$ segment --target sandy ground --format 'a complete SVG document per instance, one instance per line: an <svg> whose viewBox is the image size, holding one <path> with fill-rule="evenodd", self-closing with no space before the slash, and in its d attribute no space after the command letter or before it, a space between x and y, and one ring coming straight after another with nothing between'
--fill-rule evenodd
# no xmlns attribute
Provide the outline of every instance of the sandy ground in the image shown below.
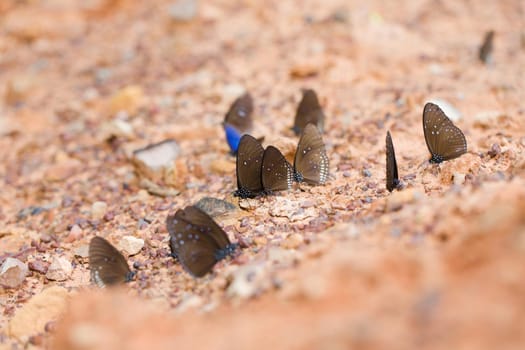
<svg viewBox="0 0 525 350"><path fill-rule="evenodd" d="M29 274L18 288L0 288L0 349L35 348L72 349L140 349L149 348L284 349L522 349L525 343L525 96L525 5L519 1L480 2L460 1L227 1L200 2L191 20L177 20L172 1L95 0L91 1L46 0L22 2L7 0L0 2L0 263L13 256L29 266ZM330 179L324 187L297 186L291 191L240 202L230 194L235 190L235 158L229 155L221 124L230 103L247 88L255 101L255 136L265 136L265 145L274 144L292 157L297 139L290 129L303 87L316 89L326 114L324 139L330 161ZM239 257L221 262L205 278L193 280L169 255L165 216L206 196L226 199L239 208L215 218L233 240L243 243ZM144 248L128 260L138 268L138 279L118 289L101 291L90 285L85 248L93 235L101 235L116 244L127 234L145 240ZM446 101L460 112L455 123L465 132L469 153L439 165L420 165L429 158L420 121L424 103L435 98ZM146 174L132 159L134 150L171 137L181 148L169 171ZM385 131L391 131L404 190L390 193L385 190ZM493 61L485 65L478 60L478 49L487 30L495 30ZM60 256L73 268L61 281L51 278L47 268ZM162 196L152 194L151 182L161 186Z"/></svg>

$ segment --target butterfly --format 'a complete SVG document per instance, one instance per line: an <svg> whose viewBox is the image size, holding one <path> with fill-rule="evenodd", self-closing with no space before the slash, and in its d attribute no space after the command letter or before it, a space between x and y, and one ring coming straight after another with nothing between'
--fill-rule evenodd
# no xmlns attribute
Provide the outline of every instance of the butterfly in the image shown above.
<svg viewBox="0 0 525 350"><path fill-rule="evenodd" d="M482 62L486 64L491 62L492 58L493 44L493 40L495 32L491 30L485 34L484 40L482 44L479 49L478 56L478 57Z"/></svg>
<svg viewBox="0 0 525 350"><path fill-rule="evenodd" d="M315 91L311 89L303 89L303 95L302 99L299 104L297 109L293 129L297 136L301 133L307 124L311 123L317 126L318 129L322 132L324 128L324 119L325 117L321 106L320 105Z"/></svg>
<svg viewBox="0 0 525 350"><path fill-rule="evenodd" d="M106 286L115 285L131 281L136 273L131 271L124 256L112 245L105 239L99 236L96 236L91 239L89 247L89 263L92 281L98 286L102 288Z"/></svg>
<svg viewBox="0 0 525 350"><path fill-rule="evenodd" d="M188 206L183 209L179 209L174 215L168 215L166 222L167 229L170 236L170 245L172 256L176 257L186 271L195 277L201 277L207 274L217 262L233 254L238 244L232 244L226 234L209 215L194 206Z"/></svg>
<svg viewBox="0 0 525 350"><path fill-rule="evenodd" d="M247 92L235 100L231 106L225 117L223 124L227 142L233 154L237 152L239 141L243 134L250 132L253 126L253 121L251 116L253 111L253 100L250 94Z"/></svg>
<svg viewBox="0 0 525 350"><path fill-rule="evenodd" d="M398 175L398 170L397 165L394 148L392 141L391 136L389 131L387 131L386 142L386 187L389 192L391 192L398 187L400 183Z"/></svg>
<svg viewBox="0 0 525 350"><path fill-rule="evenodd" d="M294 179L298 182L305 182L312 185L324 184L328 178L329 162L321 135L317 127L313 124L308 124L303 130L296 151L294 159Z"/></svg>
<svg viewBox="0 0 525 350"><path fill-rule="evenodd" d="M467 143L463 132L457 127L453 123L444 113L438 105L429 102L425 105L423 113L423 128L425 140L428 148L431 154L430 163L438 163L458 157L467 152Z"/></svg>
<svg viewBox="0 0 525 350"><path fill-rule="evenodd" d="M237 189L234 194L241 198L252 198L264 190L263 189L261 175L264 150L260 142L252 136L248 134L244 134L240 140L239 145L236 162Z"/></svg>
<svg viewBox="0 0 525 350"><path fill-rule="evenodd" d="M290 189L292 187L294 176L294 172L293 168L278 149L273 146L268 146L264 152L262 162L262 184L265 191L268 192L284 190Z"/></svg>

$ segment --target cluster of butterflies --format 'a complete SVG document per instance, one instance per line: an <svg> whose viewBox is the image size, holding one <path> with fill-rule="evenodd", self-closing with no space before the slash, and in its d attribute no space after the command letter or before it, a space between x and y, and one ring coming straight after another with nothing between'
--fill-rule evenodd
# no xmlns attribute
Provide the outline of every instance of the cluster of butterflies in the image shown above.
<svg viewBox="0 0 525 350"><path fill-rule="evenodd" d="M303 91L303 97L298 106L293 129L295 133L301 135L295 154L293 167L286 159L279 149L273 146L268 146L265 150L259 140L250 135L253 127L252 113L253 109L253 100L250 94L246 93L235 100L226 114L223 125L227 141L233 154L237 155L236 164L237 190L234 195L243 198L252 198L260 194L267 194L272 192L291 189L294 181L315 185L324 184L328 177L329 163L321 133L324 128L324 114L314 90L308 89Z"/></svg>
<svg viewBox="0 0 525 350"><path fill-rule="evenodd" d="M238 246L236 243L231 243L225 231L206 213L195 206L188 206L183 209L179 209L176 213L167 217L166 224L170 237L171 256L178 260L184 269L194 277L201 277L207 274L217 262L229 256L233 256ZM116 285L131 281L135 277L135 272L131 270L124 256L110 243L99 235L90 240L89 251L89 261L91 280L98 286L102 288L107 286Z"/></svg>
<svg viewBox="0 0 525 350"><path fill-rule="evenodd" d="M431 155L429 162L436 164L459 157L467 152L467 144L466 139L462 131L449 119L438 105L429 102L425 106L423 112L423 131L427 147ZM395 189L400 187L397 164L394 148L391 136L389 131L387 131L386 140L386 189L391 192Z"/></svg>
<svg viewBox="0 0 525 350"><path fill-rule="evenodd" d="M238 121L232 128L236 128L234 133L240 135L237 147L237 177L238 187L236 194L241 197L250 197L269 191L283 190L291 187L293 180L316 184L324 184L328 175L328 161L318 126L322 126L324 116L319 120L322 112L315 117L309 116L306 122L298 121L294 126L301 134L295 157L293 169L276 147L268 146L265 151L259 141L248 134L240 134ZM167 217L166 224L170 237L171 255L178 260L184 269L194 277L201 277L210 272L216 263L229 256L234 256L238 246L236 243L231 243L226 233L208 214L195 206L188 206ZM431 156L429 163L438 163L458 157L467 152L467 143L464 135L435 103L426 103L423 112L423 130L426 143ZM135 272L131 271L124 256L104 238L97 236L91 240L89 248L89 263L92 281L100 287L124 283L134 279ZM389 192L400 187L397 164L391 135L388 130L386 137L386 187ZM234 110L241 119L249 115L244 113L253 110L253 105L248 109L241 108L247 100L251 101L250 95L244 95L233 104L229 114ZM227 137L231 121L228 116L224 125ZM310 99L316 94L311 95L307 89L302 97ZM297 111L312 110L301 107L302 101Z"/></svg>

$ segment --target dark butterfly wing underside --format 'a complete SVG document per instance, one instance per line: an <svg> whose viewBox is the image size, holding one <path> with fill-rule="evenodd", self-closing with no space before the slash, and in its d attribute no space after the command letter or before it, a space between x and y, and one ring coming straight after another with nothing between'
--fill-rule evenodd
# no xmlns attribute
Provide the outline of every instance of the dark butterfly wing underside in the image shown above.
<svg viewBox="0 0 525 350"><path fill-rule="evenodd" d="M236 195L243 198L253 197L263 190L261 177L262 161L264 150L260 142L250 135L247 134L242 136L238 147L236 163L237 184L238 188Z"/></svg>
<svg viewBox="0 0 525 350"><path fill-rule="evenodd" d="M427 103L424 108L423 115L423 125L425 140L428 148L432 156L429 162L438 163L447 160L453 159L467 152L467 145L465 137L462 131L452 123L452 122L436 104L431 103Z"/></svg>
<svg viewBox="0 0 525 350"><path fill-rule="evenodd" d="M89 250L89 263L92 281L101 287L123 283L129 281L133 276L125 258L115 247L102 237L96 236L90 241Z"/></svg>
<svg viewBox="0 0 525 350"><path fill-rule="evenodd" d="M193 206L189 206L183 209L179 209L174 215L167 216L167 226L170 237L170 248L185 270L196 277L201 277L208 273L217 262L231 252L234 248L225 232L205 213L199 209Z"/></svg>
<svg viewBox="0 0 525 350"><path fill-rule="evenodd" d="M390 133L391 132L387 131L386 142L386 186L387 190L391 192L397 187L399 183L398 170L397 165L394 148Z"/></svg>
<svg viewBox="0 0 525 350"><path fill-rule="evenodd" d="M293 182L293 168L278 149L273 146L268 146L264 152L262 164L262 183L265 191L277 191L291 189Z"/></svg>
<svg viewBox="0 0 525 350"><path fill-rule="evenodd" d="M308 124L304 129L298 144L294 160L294 167L295 177L297 181L303 181L309 184L316 185L325 183L328 177L329 166L329 162L321 135L317 127L312 124Z"/></svg>
<svg viewBox="0 0 525 350"><path fill-rule="evenodd" d="M303 91L303 96L301 101L298 106L294 122L294 126L293 129L296 134L300 134L305 127L310 123L315 124L322 133L324 126L324 119L325 117L322 108L319 103L317 96L314 90L308 89Z"/></svg>
<svg viewBox="0 0 525 350"><path fill-rule="evenodd" d="M241 133L245 133L251 131L253 125L253 121L251 116L253 112L253 100L250 94L247 92L235 100L231 106L225 117L224 123L231 125L237 129Z"/></svg>

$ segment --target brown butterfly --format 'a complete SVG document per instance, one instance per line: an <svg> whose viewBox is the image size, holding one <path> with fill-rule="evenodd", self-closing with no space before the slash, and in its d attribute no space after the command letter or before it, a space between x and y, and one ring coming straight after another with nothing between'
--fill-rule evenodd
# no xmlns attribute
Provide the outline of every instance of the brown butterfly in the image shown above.
<svg viewBox="0 0 525 350"><path fill-rule="evenodd" d="M99 236L96 236L91 239L89 247L89 263L92 281L97 285L102 288L106 286L111 286L131 281L136 273L131 271L124 256L112 245L105 239Z"/></svg>

